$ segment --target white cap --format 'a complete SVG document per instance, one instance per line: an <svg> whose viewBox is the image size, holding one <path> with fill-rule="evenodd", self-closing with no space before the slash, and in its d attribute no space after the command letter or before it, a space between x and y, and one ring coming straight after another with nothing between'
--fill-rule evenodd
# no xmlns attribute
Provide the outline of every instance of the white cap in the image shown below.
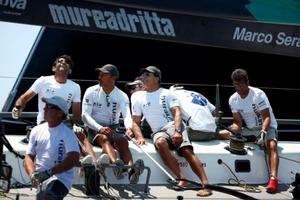
<svg viewBox="0 0 300 200"><path fill-rule="evenodd" d="M42 100L44 102L47 104L50 104L56 106L62 111L66 114L64 115L68 115L68 106L66 101L62 98L58 96L54 96L50 98L47 98L43 97Z"/></svg>

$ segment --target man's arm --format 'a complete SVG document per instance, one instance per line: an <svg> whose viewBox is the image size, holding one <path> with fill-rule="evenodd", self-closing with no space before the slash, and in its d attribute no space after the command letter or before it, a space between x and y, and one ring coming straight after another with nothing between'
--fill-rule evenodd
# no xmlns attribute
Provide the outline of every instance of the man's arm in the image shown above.
<svg viewBox="0 0 300 200"><path fill-rule="evenodd" d="M27 91L18 98L12 111L12 116L14 119L18 119L21 115L22 112L26 105L29 100L33 98L36 94L35 92L34 92L30 89L27 90Z"/></svg>
<svg viewBox="0 0 300 200"><path fill-rule="evenodd" d="M81 103L79 102L73 102L72 105L72 122L73 124L78 123L82 122L81 121Z"/></svg>
<svg viewBox="0 0 300 200"><path fill-rule="evenodd" d="M231 129L237 133L240 133L241 131L241 130L243 123L243 119L240 113L236 112L234 112L233 115L233 122L231 126Z"/></svg>
<svg viewBox="0 0 300 200"><path fill-rule="evenodd" d="M145 144L146 142L140 128L141 116L132 116L132 130L134 134L135 138L137 141L137 143L141 145L141 144Z"/></svg>
<svg viewBox="0 0 300 200"><path fill-rule="evenodd" d="M269 108L268 108L261 110L261 113L263 121L262 127L261 131L266 132L267 132L270 126L271 120L270 115Z"/></svg>
<svg viewBox="0 0 300 200"><path fill-rule="evenodd" d="M68 153L67 154L64 160L60 163L54 166L52 169L53 174L57 174L68 170L72 168L77 164L78 164L80 155L78 152L74 151Z"/></svg>
<svg viewBox="0 0 300 200"><path fill-rule="evenodd" d="M182 120L180 108L179 106L175 106L171 108L171 111L173 115L174 119L175 131L174 129L175 133L172 138L173 140L174 145L181 143L183 139L181 134L183 130L182 129Z"/></svg>
<svg viewBox="0 0 300 200"><path fill-rule="evenodd" d="M35 92L30 89L27 90L27 91L18 98L15 104L15 105L19 105L23 108L25 108L26 105L29 100L33 98L36 94Z"/></svg>
<svg viewBox="0 0 300 200"><path fill-rule="evenodd" d="M30 154L26 154L24 160L24 167L28 175L31 176L35 170L35 167L34 162L35 156Z"/></svg>

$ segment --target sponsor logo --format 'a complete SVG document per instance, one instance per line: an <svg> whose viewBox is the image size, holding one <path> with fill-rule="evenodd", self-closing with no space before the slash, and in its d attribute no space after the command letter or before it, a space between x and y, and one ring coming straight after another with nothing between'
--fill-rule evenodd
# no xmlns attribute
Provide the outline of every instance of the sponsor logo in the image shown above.
<svg viewBox="0 0 300 200"><path fill-rule="evenodd" d="M235 27L233 34L233 40L238 40L248 42L260 43L265 44L269 44L274 43L275 45L282 46L291 47L295 47L299 48L300 46L300 37L298 36L291 36L284 32L279 32L275 35L274 33L266 32L259 32L247 30L245 27Z"/></svg>
<svg viewBox="0 0 300 200"><path fill-rule="evenodd" d="M50 11L53 22L57 24L76 26L91 28L95 28L105 30L116 31L120 31L132 33L142 33L146 35L154 35L168 37L174 37L176 36L173 24L171 19L161 17L155 12L136 10L136 13L128 12L123 8L119 8L117 11L105 10L93 9L61 5L49 4L48 6Z"/></svg>
<svg viewBox="0 0 300 200"><path fill-rule="evenodd" d="M173 119L169 111L169 108L167 104L166 97L167 96L163 95L160 97L162 107L164 114L164 118L169 122L173 120Z"/></svg>
<svg viewBox="0 0 300 200"><path fill-rule="evenodd" d="M25 10L27 4L27 0L0 0L0 4L1 6L5 6L9 8L24 10Z"/></svg>

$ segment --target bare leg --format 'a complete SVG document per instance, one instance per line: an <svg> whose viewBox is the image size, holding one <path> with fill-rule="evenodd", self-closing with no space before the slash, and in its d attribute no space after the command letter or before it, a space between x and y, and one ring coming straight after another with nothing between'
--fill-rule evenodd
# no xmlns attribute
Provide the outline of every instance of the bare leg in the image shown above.
<svg viewBox="0 0 300 200"><path fill-rule="evenodd" d="M129 145L127 140L125 138L121 138L115 141L115 143L116 147L120 154L121 159L123 160L125 164L130 165L134 164L133 163L133 161L131 153L129 149Z"/></svg>
<svg viewBox="0 0 300 200"><path fill-rule="evenodd" d="M187 147L183 147L180 151L181 155L187 160L191 167L193 171L199 178L203 184L208 184L208 180L205 172L201 162L198 158L194 153L191 148ZM208 196L212 194L211 190L205 189L201 189L197 191L197 196Z"/></svg>
<svg viewBox="0 0 300 200"><path fill-rule="evenodd" d="M203 184L208 184L208 180L205 172L201 162L198 158L194 153L191 148L187 147L185 147L181 149L180 152L185 159L187 160L191 167L193 171L200 179Z"/></svg>
<svg viewBox="0 0 300 200"><path fill-rule="evenodd" d="M114 163L116 161L117 157L116 151L115 150L107 136L106 136L102 134L100 135L96 138L97 143L101 146L101 147L103 151L103 152L107 153L112 163Z"/></svg>
<svg viewBox="0 0 300 200"><path fill-rule="evenodd" d="M276 178L277 178L278 172L279 159L277 149L277 142L274 140L268 140L267 143L267 149L269 158L270 170L270 175Z"/></svg>
<svg viewBox="0 0 300 200"><path fill-rule="evenodd" d="M94 161L96 161L96 154L93 149L93 147L89 141L84 133L76 133L77 137L81 143L81 145L80 145L82 149L82 152L83 150L85 155L87 154L91 155Z"/></svg>
<svg viewBox="0 0 300 200"><path fill-rule="evenodd" d="M182 172L181 171L177 160L171 151L168 144L167 140L164 138L160 137L156 142L155 144L165 165L180 179L184 179L185 178ZM188 184L184 183L186 182L180 181L178 185L182 186L186 186Z"/></svg>

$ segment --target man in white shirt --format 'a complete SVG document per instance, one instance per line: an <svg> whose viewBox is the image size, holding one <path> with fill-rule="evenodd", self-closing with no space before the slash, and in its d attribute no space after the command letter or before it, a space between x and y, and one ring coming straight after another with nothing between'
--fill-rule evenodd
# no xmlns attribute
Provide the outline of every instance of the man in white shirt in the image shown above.
<svg viewBox="0 0 300 200"><path fill-rule="evenodd" d="M67 103L69 110L72 106L72 119L65 121L71 129L73 123L73 130L76 134L80 141L82 149L85 155L89 155L95 162L96 158L95 153L85 134L83 129L74 124L81 122L81 90L79 84L67 78L71 73L74 64L70 56L66 55L62 55L57 58L54 62L52 66L53 75L46 76L42 76L36 80L28 90L18 98L12 111L12 117L15 119L19 118L28 101L30 101L34 96L38 95L38 109L37 124L40 124L45 121L44 116L44 112L45 102L42 101L42 98L49 98L53 96L59 96L64 99Z"/></svg>
<svg viewBox="0 0 300 200"><path fill-rule="evenodd" d="M197 92L186 90L179 86L171 86L169 89L173 91L179 102L182 113L182 119L186 122L189 139L193 141L203 141L215 139L221 139L217 132L217 128L215 118L214 118L216 110L214 105L210 103L208 99L201 94Z"/></svg>
<svg viewBox="0 0 300 200"><path fill-rule="evenodd" d="M278 176L278 171L279 159L277 149L278 136L277 127L277 122L273 113L272 108L266 95L261 89L254 87L249 86L249 80L247 72L243 69L237 69L232 72L231 78L233 82L233 85L236 91L229 99L229 103L233 116L233 122L231 126L232 130L243 135L248 136L252 135L256 136L258 143L266 147L270 165L270 179L267 186L267 191L271 193L275 193L277 189L278 183L277 174ZM245 122L246 127L243 128L243 122ZM227 132L229 135L228 131L224 130L223 132Z"/></svg>
<svg viewBox="0 0 300 200"><path fill-rule="evenodd" d="M146 68L142 69L142 76L145 87L145 91L138 91L132 94L131 98L132 108L132 113L133 122L132 126L137 143L141 145L145 144L145 140L140 128L141 116L145 117L151 128L153 133L152 138L155 146L166 166L180 179L184 179L185 177L180 168L176 158L171 151L176 150L179 155L184 157L188 162L197 176L198 176L203 184L209 184L203 167L200 161L193 151L193 148L188 137L185 126L182 122L180 107L179 103L173 92L171 90L165 89L160 87L161 77L161 70L154 66L149 66ZM197 196L208 196L212 194L210 190L204 189L197 190ZM177 190L185 187L188 185L184 180L179 181L178 186L173 189Z"/></svg>
<svg viewBox="0 0 300 200"><path fill-rule="evenodd" d="M123 170L121 166L125 164L130 166L134 165L138 168L128 168L129 179L130 183L138 183L139 175L144 171L142 171L144 163L139 158L133 165L133 159L129 148L129 144L127 139L123 132L118 131L120 116L123 117L126 130L126 134L131 135L131 130L132 122L129 103L129 99L126 93L125 93L114 85L119 77L119 72L116 66L111 64L107 64L100 68L96 68L96 70L99 74L99 84L89 87L85 92L82 105L82 119L86 127L87 125L89 139L92 144L100 146L104 152L108 155L110 162L120 166L120 167L112 169L117 179L123 178ZM115 150L118 150L121 159L118 158Z"/></svg>
<svg viewBox="0 0 300 200"><path fill-rule="evenodd" d="M62 200L68 193L71 188L74 176L74 172L73 168L79 161L79 148L76 137L72 132L63 122L68 114L68 106L66 101L60 97L56 96L49 98L42 97L42 101L45 103L44 114L45 123L43 123L34 127L31 132L29 142L24 161L24 166L26 171L31 178L33 186L35 187L39 186L37 193L37 199Z"/></svg>

